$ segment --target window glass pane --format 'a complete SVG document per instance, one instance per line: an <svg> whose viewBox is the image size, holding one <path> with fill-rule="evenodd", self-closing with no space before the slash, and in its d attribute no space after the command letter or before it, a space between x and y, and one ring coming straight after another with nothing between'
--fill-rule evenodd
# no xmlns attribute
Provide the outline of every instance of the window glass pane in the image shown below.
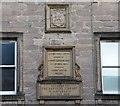
<svg viewBox="0 0 120 106"><path fill-rule="evenodd" d="M2 87L0 87L0 91L14 91L15 89L15 68L0 68L0 74L2 74L2 81L0 81L0 83L3 83L1 84L0 85L2 85Z"/></svg>
<svg viewBox="0 0 120 106"><path fill-rule="evenodd" d="M118 66L118 46L119 48L118 44L120 44L120 43L116 42L101 42L101 62L102 66Z"/></svg>
<svg viewBox="0 0 120 106"><path fill-rule="evenodd" d="M120 83L119 85L120 81L120 77L119 73L118 68L102 68L102 81L103 93L106 94L116 94L120 93Z"/></svg>
<svg viewBox="0 0 120 106"><path fill-rule="evenodd" d="M0 42L0 64L3 65L14 65L15 63L15 42L14 42L2 41L4 42Z"/></svg>

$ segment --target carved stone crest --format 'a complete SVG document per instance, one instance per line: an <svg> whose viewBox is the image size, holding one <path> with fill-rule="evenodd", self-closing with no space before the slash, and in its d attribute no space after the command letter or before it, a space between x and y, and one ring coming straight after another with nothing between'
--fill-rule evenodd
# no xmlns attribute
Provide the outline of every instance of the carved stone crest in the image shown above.
<svg viewBox="0 0 120 106"><path fill-rule="evenodd" d="M66 25L66 21L65 17L66 13L65 12L65 8L61 8L63 9L51 9L51 27L65 27Z"/></svg>
<svg viewBox="0 0 120 106"><path fill-rule="evenodd" d="M46 27L46 32L70 32L70 23L69 16L70 18L69 13L69 4L47 4L46 7L46 24L44 25L46 25L45 29Z"/></svg>

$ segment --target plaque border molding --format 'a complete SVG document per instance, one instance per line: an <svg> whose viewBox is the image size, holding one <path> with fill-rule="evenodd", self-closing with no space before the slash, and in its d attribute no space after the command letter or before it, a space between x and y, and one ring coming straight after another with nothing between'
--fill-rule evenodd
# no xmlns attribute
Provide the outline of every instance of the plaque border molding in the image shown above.
<svg viewBox="0 0 120 106"><path fill-rule="evenodd" d="M74 73L75 67L75 56L74 58L75 54L75 46L43 46L43 61L44 59L43 63L43 67L44 65L43 70L43 78L46 79L59 79L57 80L62 79L74 79L75 77L75 71ZM47 55L46 57L48 51L50 50L55 51L60 51L61 50L66 52L69 51L71 56L70 60L71 58L70 62L71 60L70 65L71 63L70 71L70 75L68 76L48 76L47 70L48 72L47 67L48 69L47 64L47 57L46 59Z"/></svg>

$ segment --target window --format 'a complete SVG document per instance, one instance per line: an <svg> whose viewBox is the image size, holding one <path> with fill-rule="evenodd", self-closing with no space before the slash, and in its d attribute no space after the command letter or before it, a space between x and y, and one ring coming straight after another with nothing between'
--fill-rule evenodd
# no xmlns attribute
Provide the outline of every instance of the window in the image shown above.
<svg viewBox="0 0 120 106"><path fill-rule="evenodd" d="M100 43L101 59L101 68L102 84L102 88L103 94L120 94L120 74L119 70L120 72L119 56L119 51L120 43L119 41L115 41L115 39L113 43L113 41L101 40Z"/></svg>
<svg viewBox="0 0 120 106"><path fill-rule="evenodd" d="M118 100L120 97L120 65L119 61L120 39L120 32L94 32L95 38L95 54L96 52L95 59L95 63L96 63L95 67L95 71L94 76L95 74L96 90L95 99L114 100Z"/></svg>
<svg viewBox="0 0 120 106"><path fill-rule="evenodd" d="M15 95L17 90L17 77L16 79L17 75L17 42L13 40L1 40L0 43L0 71L1 77L0 86L1 84L0 91L0 95Z"/></svg>
<svg viewBox="0 0 120 106"><path fill-rule="evenodd" d="M25 97L24 99L23 84L23 33L21 32L0 32L0 99L1 97L3 101L24 101Z"/></svg>

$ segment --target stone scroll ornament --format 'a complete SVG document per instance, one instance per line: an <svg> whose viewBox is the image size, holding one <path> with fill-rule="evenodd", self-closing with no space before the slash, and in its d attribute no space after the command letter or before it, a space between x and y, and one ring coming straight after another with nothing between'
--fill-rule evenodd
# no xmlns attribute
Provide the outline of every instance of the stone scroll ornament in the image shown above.
<svg viewBox="0 0 120 106"><path fill-rule="evenodd" d="M78 80L82 80L80 73L80 67L76 62L75 65L75 79ZM41 63L38 68L39 72L40 72L38 76L38 81L41 80L43 80L43 63Z"/></svg>
<svg viewBox="0 0 120 106"><path fill-rule="evenodd" d="M51 27L63 27L61 28L66 27L66 15L65 17L66 12L65 8L60 8L58 9L51 9Z"/></svg>
<svg viewBox="0 0 120 106"><path fill-rule="evenodd" d="M38 70L40 72L38 76L38 81L41 80L43 80L43 63L39 65Z"/></svg>
<svg viewBox="0 0 120 106"><path fill-rule="evenodd" d="M76 80L82 80L80 73L80 67L76 62L75 65L76 66L75 70L76 68L75 72L75 76Z"/></svg>

